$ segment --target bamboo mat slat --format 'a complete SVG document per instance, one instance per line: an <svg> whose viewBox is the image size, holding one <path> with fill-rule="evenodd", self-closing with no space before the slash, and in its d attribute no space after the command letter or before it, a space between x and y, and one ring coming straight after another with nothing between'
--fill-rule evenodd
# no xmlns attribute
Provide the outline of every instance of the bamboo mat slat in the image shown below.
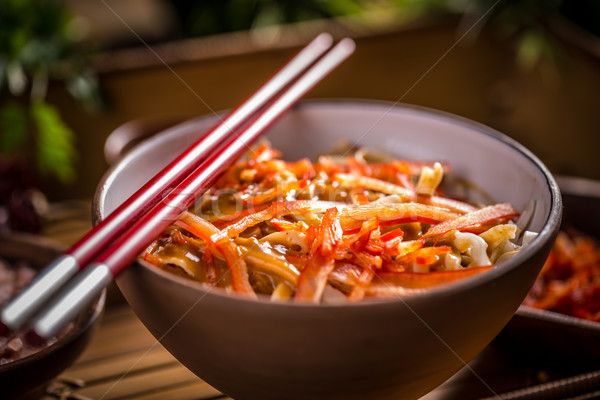
<svg viewBox="0 0 600 400"><path fill-rule="evenodd" d="M192 382L177 386L166 388L148 393L144 394L139 394L134 397L135 400L185 400L202 398L200 399L215 399L224 400L228 399L221 393L204 382L199 380Z"/></svg>
<svg viewBox="0 0 600 400"><path fill-rule="evenodd" d="M90 362L112 357L126 353L141 351L142 352L146 351L156 344L156 339L147 331L143 325L136 320L132 321L123 321L122 325L124 329L112 329L109 324L105 333L104 329L96 333L93 343L80 358L79 362ZM135 315L132 314L131 318L136 319ZM103 324L100 328L104 328Z"/></svg>
<svg viewBox="0 0 600 400"><path fill-rule="evenodd" d="M175 400L188 400L223 399L224 395L201 380L181 364L156 341L127 305L107 309L101 323L90 344L80 358L60 375L49 387L46 394L41 400L59 399L64 400L152 400L156 399Z"/></svg>
<svg viewBox="0 0 600 400"><path fill-rule="evenodd" d="M180 384L194 382L199 379L183 366L177 364L139 374L134 374L128 373L121 377L96 384L86 385L78 391L79 394L93 399L97 399L101 398L107 400L119 399L125 397L131 397L139 393L143 394L164 388L174 387Z"/></svg>
<svg viewBox="0 0 600 400"><path fill-rule="evenodd" d="M177 363L169 353L161 347L155 347L147 353L141 354L139 352L129 353L108 358L100 363L83 363L74 365L66 372L62 375L71 379L78 379L86 383L93 383L104 380L116 378L127 373L138 373L142 371L160 368Z"/></svg>

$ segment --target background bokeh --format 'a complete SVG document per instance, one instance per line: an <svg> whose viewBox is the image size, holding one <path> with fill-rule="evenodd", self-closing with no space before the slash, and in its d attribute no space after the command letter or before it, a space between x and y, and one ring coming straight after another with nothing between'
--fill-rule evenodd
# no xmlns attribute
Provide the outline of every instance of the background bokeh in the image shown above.
<svg viewBox="0 0 600 400"><path fill-rule="evenodd" d="M298 49L322 31L331 32L337 39L348 35L358 41L356 53L306 97L313 98L351 97L417 104L458 114L491 126L521 142L542 159L554 173L600 179L600 164L597 160L600 93L600 3L593 0L526 0L522 1L462 0L314 0L298 2L289 0L216 0L199 2L150 0L71 0L55 3L61 10L50 14L39 7L40 0L5 0L0 7L16 6L13 26L4 22L0 31L0 49L9 55L0 58L2 88L0 106L27 104L33 118L41 100L55 112L43 120L56 127L44 136L39 133L40 117L28 123L32 134L22 147L6 148L0 140L0 151L10 154L23 153L34 168L35 181L50 201L90 198L108 165L104 157L104 142L109 134L127 121L139 120L162 123L209 114L230 108L242 101ZM15 76L15 59L22 67L22 92L11 92L10 76ZM0 137L11 136L6 124L0 113ZM45 58L27 58L27 51L35 55L49 53ZM71 171L55 167L63 162L71 165ZM45 137L62 139L41 141Z"/></svg>

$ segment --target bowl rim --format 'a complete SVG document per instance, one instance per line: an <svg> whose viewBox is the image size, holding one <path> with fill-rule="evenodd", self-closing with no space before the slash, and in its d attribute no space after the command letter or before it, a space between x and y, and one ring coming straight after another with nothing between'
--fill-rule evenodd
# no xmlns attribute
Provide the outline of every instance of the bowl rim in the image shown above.
<svg viewBox="0 0 600 400"><path fill-rule="evenodd" d="M352 307L356 308L398 303L406 304L420 298L438 296L448 296L458 291L464 291L481 285L515 269L535 256L538 251L548 242L553 240L559 228L562 214L562 202L560 189L553 175L542 161L522 144L491 127L459 115L425 106L381 100L346 98L301 100L291 108L295 111L323 107L339 107L351 109L352 107L386 109L384 115L394 112L410 113L435 118L452 124L456 124L485 135L514 150L531 163L544 176L550 195L550 205L547 217L542 228L534 240L514 257L507 261L500 267L445 285L428 289L419 293L382 299L370 299L358 302L346 303L319 304L288 302L273 302L264 298L252 299L253 303L267 305L273 307L296 307L325 310ZM178 131L193 129L194 125L217 118L227 112L223 111L190 119L158 133L139 144L109 168L99 182L93 198L92 211L94 226L103 218L100 207L103 197L104 189L108 187L122 168L138 154L143 153L146 147L151 147L163 137ZM157 275L174 285L182 285L195 290L202 294L201 299L208 295L220 296L223 300L241 304L248 303L249 298L229 294L222 290L216 290L203 284L160 269L138 258L134 264Z"/></svg>

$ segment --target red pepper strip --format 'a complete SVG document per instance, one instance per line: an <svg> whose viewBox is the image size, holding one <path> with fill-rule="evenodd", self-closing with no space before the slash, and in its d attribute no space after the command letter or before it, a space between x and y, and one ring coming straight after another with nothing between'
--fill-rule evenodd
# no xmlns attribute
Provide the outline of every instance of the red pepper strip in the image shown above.
<svg viewBox="0 0 600 400"><path fill-rule="evenodd" d="M334 253L342 239L342 232L341 227L337 218L339 214L338 210L336 208L332 208L327 210L319 226L318 235L319 235L318 239L320 242L320 247L313 246L310 252L319 251L324 254L330 255Z"/></svg>
<svg viewBox="0 0 600 400"><path fill-rule="evenodd" d="M424 240L419 239L409 241L397 243L394 249L386 249L386 254L399 256L403 256L414 252L422 248L424 244Z"/></svg>
<svg viewBox="0 0 600 400"><path fill-rule="evenodd" d="M271 203L268 207L260 211L243 216L234 222L223 227L221 231L214 234L210 239L216 243L224 241L231 237L238 235L246 229L273 218L291 214L301 214L311 211L318 212L327 210L328 208L335 207L337 204L333 202L305 200L289 201L279 201Z"/></svg>
<svg viewBox="0 0 600 400"><path fill-rule="evenodd" d="M340 217L340 222L345 233L359 229L363 221L376 217L380 220L380 226L385 226L409 222L418 222L430 224L436 224L445 221L457 218L459 214L443 209L427 205L416 203L398 203L396 204L372 203L365 206L348 206L342 213Z"/></svg>
<svg viewBox="0 0 600 400"><path fill-rule="evenodd" d="M307 302L318 303L320 300L326 285L329 276L335 265L335 254L337 247L342 239L342 230L337 218L338 212L336 208L332 208L327 210L317 230L317 236L310 250L310 259L300 274L296 289L295 300L299 302Z"/></svg>
<svg viewBox="0 0 600 400"><path fill-rule="evenodd" d="M379 225L379 222L377 217L365 221L363 221L359 232L354 234L344 236L342 242L339 247L341 249L345 249L350 247L358 241L362 239L366 242L369 238L369 236L373 230L377 229Z"/></svg>
<svg viewBox="0 0 600 400"><path fill-rule="evenodd" d="M403 236L399 236L384 242L382 248L381 253L392 256L393 255L397 255L403 252L402 248L404 247L405 243L411 243L409 242L403 242Z"/></svg>
<svg viewBox="0 0 600 400"><path fill-rule="evenodd" d="M205 240L211 248L221 253L225 259L230 271L234 291L241 294L256 298L256 296L249 282L248 275L247 266L245 262L240 256L236 245L232 242L216 243L211 240L211 237L220 231L207 221L189 212L184 212L180 218L175 223L200 238Z"/></svg>
<svg viewBox="0 0 600 400"><path fill-rule="evenodd" d="M428 288L442 284L448 283L469 277L489 270L493 266L480 266L482 267L463 268L465 269L446 271L435 271L426 273L406 272L378 272L373 280L371 287L376 286L385 286L409 288Z"/></svg>
<svg viewBox="0 0 600 400"><path fill-rule="evenodd" d="M430 265L434 263L438 260L437 256L451 251L450 246L424 247L418 248L419 244L419 241L415 241L404 249L409 251L399 256L392 262L389 262L385 264L386 269L390 271L397 271L395 272L410 270L412 262L416 262L419 265ZM411 248L417 248L416 250L410 251Z"/></svg>
<svg viewBox="0 0 600 400"><path fill-rule="evenodd" d="M269 221L277 230L281 231L285 231L292 230L300 232L306 232L308 228L308 225L302 221L294 222L288 221L284 219L274 218Z"/></svg>
<svg viewBox="0 0 600 400"><path fill-rule="evenodd" d="M380 239L385 242L386 242L399 237L403 237L404 233L402 229L400 228L396 228L380 236Z"/></svg>
<svg viewBox="0 0 600 400"><path fill-rule="evenodd" d="M446 221L432 227L427 231L423 238L439 235L441 235L453 230L457 230L462 231L475 228L482 225L491 223L499 220L516 218L521 214L511 205L507 203L500 203L486 207L470 213L461 216L452 220Z"/></svg>

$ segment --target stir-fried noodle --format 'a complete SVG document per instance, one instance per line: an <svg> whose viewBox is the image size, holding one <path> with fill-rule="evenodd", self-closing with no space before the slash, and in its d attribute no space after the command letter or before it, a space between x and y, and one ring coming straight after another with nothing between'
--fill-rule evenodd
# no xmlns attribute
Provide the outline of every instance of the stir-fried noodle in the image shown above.
<svg viewBox="0 0 600 400"><path fill-rule="evenodd" d="M440 184L451 167L446 164L389 159L361 149L348 156L321 156L315 163L307 159L291 162L279 159L279 152L263 144L227 170L201 200L195 210L187 212L146 250L144 259L154 265L212 286L251 297L265 295L276 301L320 302L355 301L370 297L391 297L407 295L483 272L511 257L520 249L519 230L512 220L520 216L511 204L501 203L481 207L465 201L445 196Z"/></svg>

